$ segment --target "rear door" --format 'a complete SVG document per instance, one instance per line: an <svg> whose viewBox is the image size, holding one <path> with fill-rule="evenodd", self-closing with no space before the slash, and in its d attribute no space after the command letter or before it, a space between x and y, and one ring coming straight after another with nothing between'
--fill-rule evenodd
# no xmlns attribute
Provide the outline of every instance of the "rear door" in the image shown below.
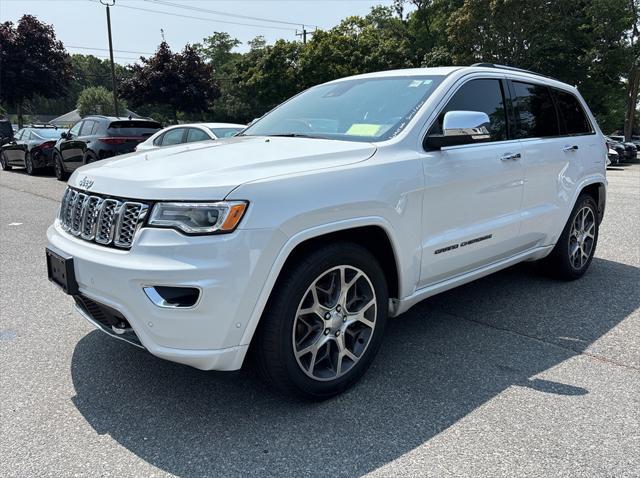
<svg viewBox="0 0 640 478"><path fill-rule="evenodd" d="M569 132L582 126L574 124L575 116L564 118L558 114L557 97L547 85L528 80L514 80L510 81L515 121L515 136L520 139L523 150L523 163L525 170L525 186L523 200L523 219L521 232L523 239L531 246L545 246L555 242L555 236L560 233L572 204L575 189L583 171L582 156L591 149L587 136L575 135Z"/></svg>
<svg viewBox="0 0 640 478"><path fill-rule="evenodd" d="M520 159L521 146L519 141L511 139L508 131L506 83L499 77L469 79L455 90L427 134L441 134L444 115L447 111L484 111L490 118L490 142L447 147L426 153L423 162L425 173L425 189L423 207L423 236L420 287L428 286L471 271L513 255L522 250L519 240L520 212L523 189L523 169Z"/></svg>
<svg viewBox="0 0 640 478"><path fill-rule="evenodd" d="M186 128L181 127L179 128L174 128L167 131L162 137L161 141L160 146L167 146L179 144L184 143L185 141Z"/></svg>
<svg viewBox="0 0 640 478"><path fill-rule="evenodd" d="M199 128L192 128L187 128L187 132L186 141L187 143L203 141L210 140L212 139L208 133Z"/></svg>

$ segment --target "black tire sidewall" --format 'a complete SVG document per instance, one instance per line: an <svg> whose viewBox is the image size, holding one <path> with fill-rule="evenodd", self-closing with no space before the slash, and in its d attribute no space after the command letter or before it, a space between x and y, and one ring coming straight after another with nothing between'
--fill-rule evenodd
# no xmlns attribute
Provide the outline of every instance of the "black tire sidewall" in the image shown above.
<svg viewBox="0 0 640 478"><path fill-rule="evenodd" d="M54 154L54 171L56 178L60 181L64 181L65 179L65 173L59 154L55 153Z"/></svg>
<svg viewBox="0 0 640 478"><path fill-rule="evenodd" d="M594 257L599 235L598 210L594 199L588 195L581 195L576 202L563 231L550 257L551 264L556 269L556 274L562 278L571 280L579 278L587 271ZM591 208L595 221L594 242L588 259L584 265L579 269L574 268L570 261L569 246L569 237L571 233L572 226L578 212L586 206Z"/></svg>
<svg viewBox="0 0 640 478"><path fill-rule="evenodd" d="M27 152L25 155L25 168L28 175L35 175L36 170L33 164L31 153Z"/></svg>
<svg viewBox="0 0 640 478"><path fill-rule="evenodd" d="M11 169L11 166L8 165L4 152L1 152L0 155L0 166L2 170L6 171Z"/></svg>
<svg viewBox="0 0 640 478"><path fill-rule="evenodd" d="M270 334L277 333L276 357L267 357L263 355L262 359L270 360L266 365L272 364L276 367L281 367L289 382L287 388L295 394L304 398L317 400L331 397L347 389L361 377L370 365L378 351L384 335L388 309L388 292L384 273L375 258L364 248L358 245L349 243L339 243L313 252L292 268L286 271L286 280L274 288L275 295L268 305L268 309L263 317L263 326L270 329ZM291 337L296 314L299 304L312 281L326 271L340 265L350 265L362 270L368 277L375 290L377 301L376 327L364 355L346 374L336 380L326 381L317 381L306 375L300 368L295 357Z"/></svg>

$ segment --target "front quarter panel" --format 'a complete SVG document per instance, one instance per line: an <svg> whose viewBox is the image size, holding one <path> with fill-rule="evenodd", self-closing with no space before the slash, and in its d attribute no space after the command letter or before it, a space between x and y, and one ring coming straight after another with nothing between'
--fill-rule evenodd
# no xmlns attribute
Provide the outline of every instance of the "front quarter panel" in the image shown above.
<svg viewBox="0 0 640 478"><path fill-rule="evenodd" d="M420 253L420 222L424 181L420 162L408 154L404 156L391 148L381 149L371 159L347 166L320 170L299 174L274 177L245 184L232 191L226 199L243 199L251 202L247 214L240 225L240 229L280 229L288 239L307 237L365 225L377 225L385 229L391 241L395 245L400 279L400 296L412 293L419 275ZM316 229L319 234L303 234Z"/></svg>
<svg viewBox="0 0 640 478"><path fill-rule="evenodd" d="M250 201L249 209L239 228L243 230L257 230L270 229L282 232L284 240L269 272L265 278L263 287L245 329L241 344L249 344L274 284L287 258L296 246L309 239L336 231L365 226L377 226L385 230L391 242L398 267L399 285L399 297L405 297L414 292L420 272L421 250L421 214L424 179L420 162L409 154L403 155L390 151L378 151L372 158L357 164L296 175L284 176L244 184L231 192L227 199L242 199Z"/></svg>

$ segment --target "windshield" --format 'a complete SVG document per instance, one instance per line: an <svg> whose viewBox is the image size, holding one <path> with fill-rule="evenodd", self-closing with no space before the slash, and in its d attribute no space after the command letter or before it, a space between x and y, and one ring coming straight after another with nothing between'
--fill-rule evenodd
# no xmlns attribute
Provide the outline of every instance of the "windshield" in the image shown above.
<svg viewBox="0 0 640 478"><path fill-rule="evenodd" d="M305 91L279 106L245 130L243 135L286 136L312 137L356 141L379 141L388 139L398 134L415 114L444 78L441 76L396 76L392 77L362 78L317 86Z"/></svg>
<svg viewBox="0 0 640 478"><path fill-rule="evenodd" d="M58 138L60 137L60 133L67 130L61 129L56 129L52 128L42 129L33 129L32 132L35 136L41 139L45 139Z"/></svg>
<svg viewBox="0 0 640 478"><path fill-rule="evenodd" d="M227 138L233 136L237 133L243 129L244 128L238 127L227 127L225 128L221 127L219 128L210 128L210 129L214 135L218 138Z"/></svg>

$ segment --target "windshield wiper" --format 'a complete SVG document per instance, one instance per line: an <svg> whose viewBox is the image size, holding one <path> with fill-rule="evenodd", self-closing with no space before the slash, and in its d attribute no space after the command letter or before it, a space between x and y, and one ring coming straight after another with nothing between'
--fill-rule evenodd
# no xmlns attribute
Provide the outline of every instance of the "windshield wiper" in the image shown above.
<svg viewBox="0 0 640 478"><path fill-rule="evenodd" d="M326 139L326 138L319 136L310 135L299 133L282 133L280 134L272 134L266 135L264 136L273 137L296 137L303 138L322 139Z"/></svg>

